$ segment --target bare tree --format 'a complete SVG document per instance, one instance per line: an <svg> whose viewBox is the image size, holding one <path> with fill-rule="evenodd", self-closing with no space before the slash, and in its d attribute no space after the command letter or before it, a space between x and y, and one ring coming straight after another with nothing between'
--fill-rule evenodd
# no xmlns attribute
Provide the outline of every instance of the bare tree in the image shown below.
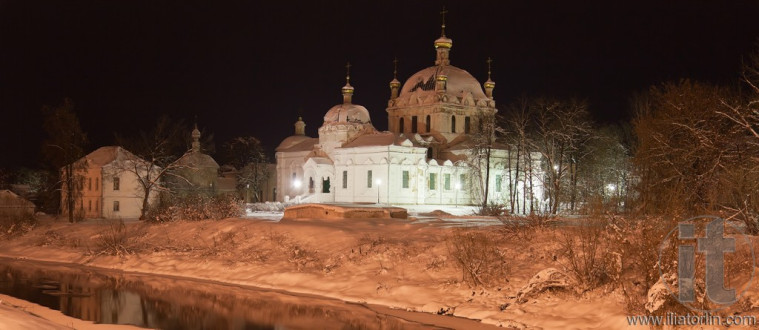
<svg viewBox="0 0 759 330"><path fill-rule="evenodd" d="M530 176L532 163L528 146L530 144L529 137L531 109L530 101L523 97L508 107L504 116L500 117L501 121L500 127L503 129L503 140L507 147L507 152L506 167L508 168L507 179L509 183L508 196L509 209L511 213L526 213L526 201L529 182L533 182ZM531 209L534 202L532 196L529 196Z"/></svg>
<svg viewBox="0 0 759 330"><path fill-rule="evenodd" d="M125 138L117 135L116 139L118 144L131 151L129 158L122 162L117 170L127 171L135 175L141 188L142 206L140 219L145 221L150 205L150 194L168 191L168 188L162 185L162 181L169 176L175 177L180 180L187 180L175 174L182 166L179 161L182 157L191 152L191 150L187 150L185 142L186 128L182 121L176 121L166 116L161 116L155 126L149 131L140 131L135 137Z"/></svg>
<svg viewBox="0 0 759 330"><path fill-rule="evenodd" d="M634 160L640 181L639 188L642 201L641 207L643 211L684 215L713 211L717 210L724 199L720 197L724 189L726 174L740 164L740 158L746 147L745 138L736 134L735 125L725 116L718 113L725 108L725 100L735 100L733 94L725 88L686 80L676 83L668 83L651 88L649 106L641 108L633 122L637 143Z"/></svg>
<svg viewBox="0 0 759 330"><path fill-rule="evenodd" d="M532 105L532 120L534 128L530 149L540 153L546 176L545 186L550 202L549 213L556 214L564 197L563 192L565 185L565 177L570 174L575 163L578 152L591 133L591 124L587 110L587 104L583 101L574 100L564 101L542 98L534 101Z"/></svg>
<svg viewBox="0 0 759 330"><path fill-rule="evenodd" d="M63 203L63 209L67 212L69 222L73 223L76 219L76 200L80 198L83 185L83 177L79 172L83 170L87 163L78 161L85 156L85 149L88 143L87 135L82 130L78 118L73 110L74 104L70 99L66 98L61 105L54 107L44 106L42 110L44 115L43 126L48 136L44 141L42 151L44 156L48 163L55 171L60 173L60 179L55 186L61 195L60 199Z"/></svg>
<svg viewBox="0 0 759 330"><path fill-rule="evenodd" d="M735 125L736 133L735 139L745 139L745 143L737 149L739 161L732 169L728 178L733 187L731 205L722 205L736 216L743 220L747 227L754 233L759 232L759 52L750 56L748 64L743 67L742 80L748 88L748 92L744 99L736 103L729 99L722 99L723 108L716 112L731 121Z"/></svg>
<svg viewBox="0 0 759 330"><path fill-rule="evenodd" d="M483 211L487 209L490 186L490 180L491 162L494 148L496 147L496 135L498 128L495 112L480 110L474 118L475 126L469 136L471 143L470 155L467 160L468 165L471 170L471 174L474 179L469 181L473 187L480 200L480 204Z"/></svg>
<svg viewBox="0 0 759 330"><path fill-rule="evenodd" d="M260 141L256 137L249 136L247 137L238 137L224 144L224 150L228 160L228 164L234 167L238 173L237 180L239 189L245 189L246 193L252 189L255 201L260 201L261 197L259 194L264 184L268 179L270 174L268 170L268 158Z"/></svg>

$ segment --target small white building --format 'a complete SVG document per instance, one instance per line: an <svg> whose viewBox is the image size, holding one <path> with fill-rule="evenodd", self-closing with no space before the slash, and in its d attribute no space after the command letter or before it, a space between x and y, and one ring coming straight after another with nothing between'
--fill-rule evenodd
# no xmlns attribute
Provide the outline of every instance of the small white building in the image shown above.
<svg viewBox="0 0 759 330"><path fill-rule="evenodd" d="M450 65L449 54L453 42L443 34L434 44L437 53L435 65L424 69L411 76L403 85L395 78L390 83L390 99L387 107L389 131L380 132L372 125L369 113L365 107L353 103L354 88L350 84L350 75L342 90L343 102L328 109L316 139L305 135L305 124L300 118L295 124L295 134L282 141L276 150L277 174L277 200L286 201L295 199L301 202L328 202L402 204L478 204L481 182L473 183L485 175L476 175L470 166L472 138L478 119L497 112L492 94L495 84L490 78L482 85L467 71ZM542 200L542 183L539 175L532 175L531 183L517 177L507 164L516 164L516 160L509 161L509 152L505 146L493 148L490 160L490 180L489 199L502 203L510 189L515 188L521 197L528 193L526 188L533 187L530 195Z"/></svg>
<svg viewBox="0 0 759 330"><path fill-rule="evenodd" d="M143 203L144 190L139 182L138 176L132 171L125 170L129 168L146 168L146 166L134 166L136 162L146 162L135 155L119 146L106 146L98 149L77 161L74 167L80 187L80 192L76 198L75 204L80 215L84 218L104 218L108 219L131 218L140 218ZM62 212L67 213L65 190L62 194ZM158 193L154 190L149 197L151 203L156 200Z"/></svg>

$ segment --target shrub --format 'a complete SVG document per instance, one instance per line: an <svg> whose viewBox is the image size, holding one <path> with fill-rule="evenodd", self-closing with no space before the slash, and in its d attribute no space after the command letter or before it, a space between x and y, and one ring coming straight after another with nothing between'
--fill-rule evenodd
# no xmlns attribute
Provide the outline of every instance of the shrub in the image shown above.
<svg viewBox="0 0 759 330"><path fill-rule="evenodd" d="M145 236L146 229L144 224L137 226L132 226L132 228L128 228L121 219L116 220L104 220L103 225L105 228L95 240L96 243L95 250L90 252L95 255L103 254L110 255L114 255L122 257L139 252L143 249L145 245L140 239Z"/></svg>
<svg viewBox="0 0 759 330"><path fill-rule="evenodd" d="M447 240L449 252L462 272L462 277L464 281L472 286L491 286L506 281L505 275L508 271L508 265L506 260L504 251L500 249L492 238L483 232L461 229L454 232Z"/></svg>
<svg viewBox="0 0 759 330"><path fill-rule="evenodd" d="M586 220L576 228L567 228L561 235L561 252L566 261L565 267L572 274L582 287L586 291L617 280L621 271L621 254L611 250L603 242L608 242L607 227L607 221L596 218Z"/></svg>
<svg viewBox="0 0 759 330"><path fill-rule="evenodd" d="M34 229L37 223L37 220L35 216L29 213L20 213L22 214L10 215L0 217L0 238L11 238L23 235Z"/></svg>
<svg viewBox="0 0 759 330"><path fill-rule="evenodd" d="M147 220L153 222L168 222L180 220L218 220L231 217L239 217L244 215L244 206L241 200L231 195L209 196L201 194L194 194L185 196L162 196L161 201L148 212Z"/></svg>

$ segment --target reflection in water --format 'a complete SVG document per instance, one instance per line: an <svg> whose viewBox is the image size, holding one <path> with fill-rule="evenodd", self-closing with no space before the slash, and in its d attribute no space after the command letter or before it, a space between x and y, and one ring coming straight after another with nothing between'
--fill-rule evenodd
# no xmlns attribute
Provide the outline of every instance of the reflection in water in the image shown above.
<svg viewBox="0 0 759 330"><path fill-rule="evenodd" d="M347 304L338 300L297 296L280 293L184 279L95 271L90 269L74 268L52 265L43 265L20 261L0 260L0 293L9 295L61 311L66 315L98 323L119 324L129 324L145 327L165 329L407 329L429 328L423 325L376 313L359 305Z"/></svg>

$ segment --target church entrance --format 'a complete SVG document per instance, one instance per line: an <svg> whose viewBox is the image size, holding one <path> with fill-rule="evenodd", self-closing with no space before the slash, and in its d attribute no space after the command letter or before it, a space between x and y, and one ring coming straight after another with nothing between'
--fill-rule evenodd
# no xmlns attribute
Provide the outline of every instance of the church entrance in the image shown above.
<svg viewBox="0 0 759 330"><path fill-rule="evenodd" d="M329 193L330 191L330 178L328 177L325 179L323 179L322 188L322 193Z"/></svg>

